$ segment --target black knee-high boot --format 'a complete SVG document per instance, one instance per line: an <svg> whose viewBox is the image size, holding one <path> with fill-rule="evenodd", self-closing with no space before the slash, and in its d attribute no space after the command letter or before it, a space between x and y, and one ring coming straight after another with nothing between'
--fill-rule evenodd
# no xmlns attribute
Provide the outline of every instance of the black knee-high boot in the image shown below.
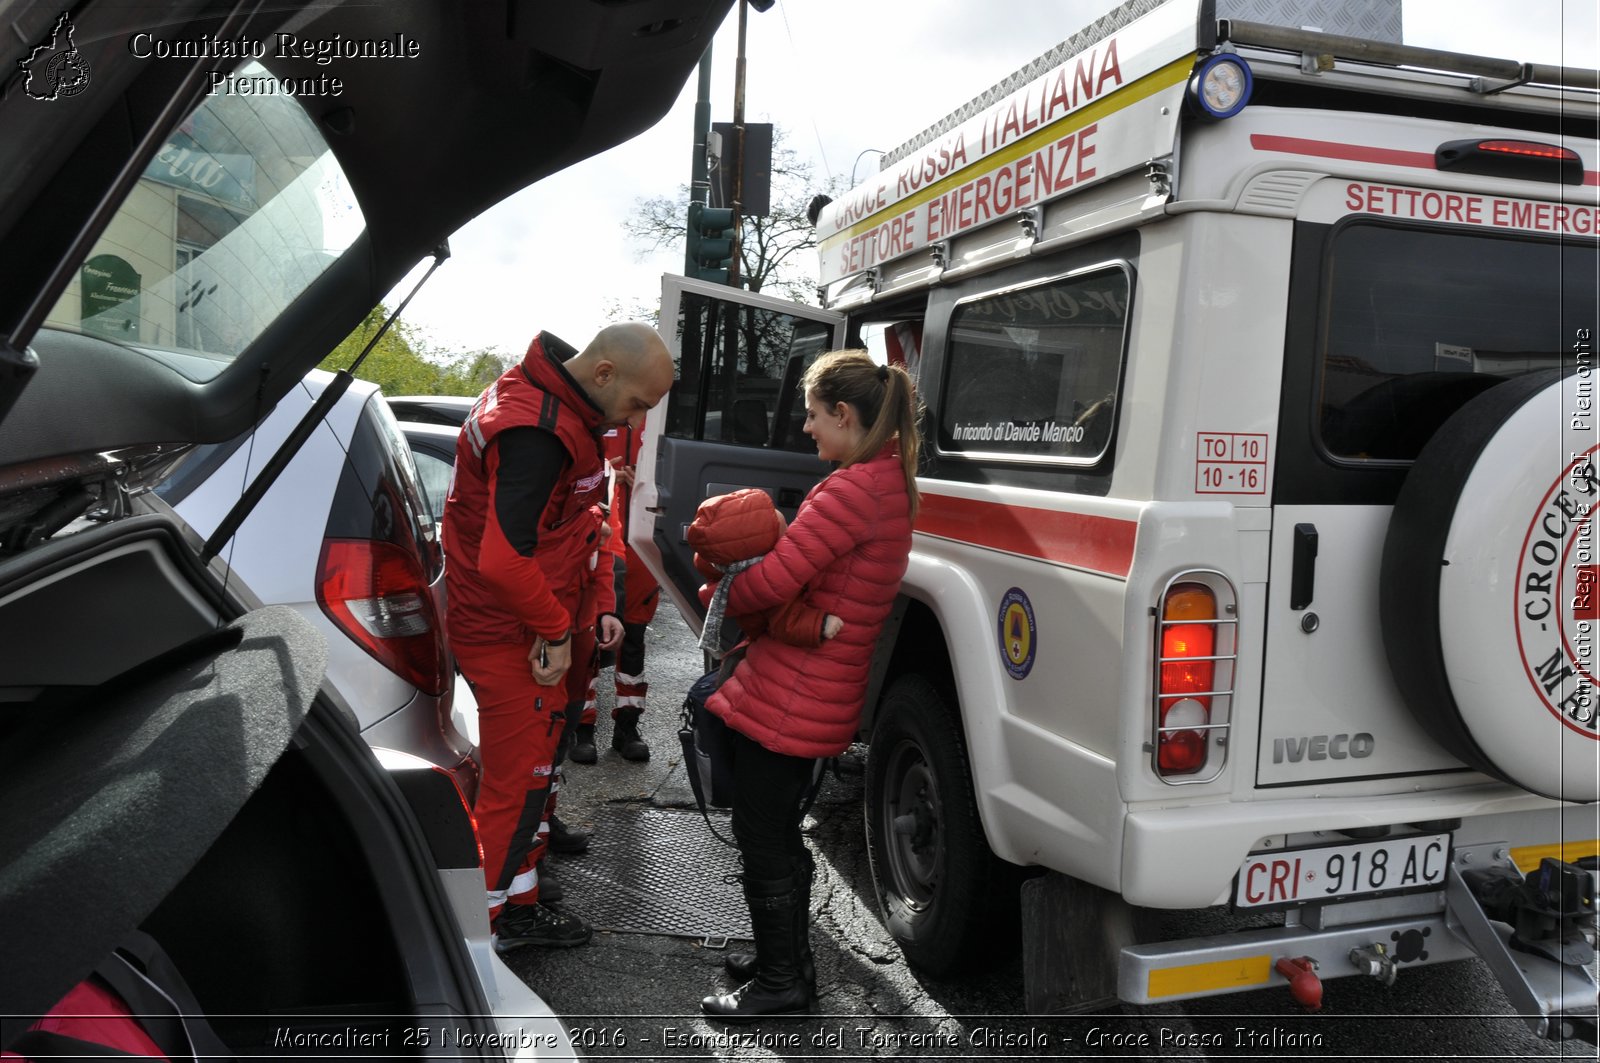
<svg viewBox="0 0 1600 1063"><path fill-rule="evenodd" d="M709 1017L731 1022L747 1021L765 1016L802 1015L809 1013L812 994L800 971L800 939L794 932L799 893L792 877L745 882L745 896L750 909L758 959L754 978L732 993L708 996L701 1001L702 1010Z"/></svg>
<svg viewBox="0 0 1600 1063"><path fill-rule="evenodd" d="M811 993L815 995L816 980L813 954L809 942L810 903L815 874L815 861L809 850L804 850L802 856L796 858L794 869L797 898L793 933L797 936L800 972ZM725 959L725 971L741 985L756 976L757 968L757 956L755 952L729 952Z"/></svg>

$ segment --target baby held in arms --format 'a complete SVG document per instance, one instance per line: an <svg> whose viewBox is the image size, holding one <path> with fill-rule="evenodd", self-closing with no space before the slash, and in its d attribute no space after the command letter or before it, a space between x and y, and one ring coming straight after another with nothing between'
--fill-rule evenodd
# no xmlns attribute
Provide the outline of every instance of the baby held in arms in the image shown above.
<svg viewBox="0 0 1600 1063"><path fill-rule="evenodd" d="M702 501L687 532L687 541L695 549L694 566L708 581L700 590L701 602L709 607L701 645L716 656L722 652L718 641L726 600L725 575L733 575L752 564L777 544L788 524L774 506L768 493L749 487ZM803 596L761 613L734 616L748 640L764 633L791 645L813 648L836 636L843 627L843 620L806 604Z"/></svg>

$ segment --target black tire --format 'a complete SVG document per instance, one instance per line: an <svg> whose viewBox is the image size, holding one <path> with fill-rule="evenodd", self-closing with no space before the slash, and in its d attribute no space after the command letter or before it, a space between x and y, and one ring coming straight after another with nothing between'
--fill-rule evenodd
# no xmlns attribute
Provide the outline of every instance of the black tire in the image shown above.
<svg viewBox="0 0 1600 1063"><path fill-rule="evenodd" d="M1575 727L1553 705L1565 693L1584 686L1575 679L1581 662L1562 671L1557 633L1546 641L1525 640L1518 591L1534 588L1519 568L1552 493L1568 485L1581 446L1563 437L1563 403L1571 407L1572 378L1558 369L1526 374L1485 391L1451 416L1420 451L1395 501L1381 559L1379 602L1383 642L1395 682L1417 723L1446 750L1472 768L1538 794L1565 800L1595 801L1595 726ZM1529 488L1497 493L1481 484L1491 474ZM1538 631L1561 630L1568 593ZM1594 493L1572 486L1575 500Z"/></svg>
<svg viewBox="0 0 1600 1063"><path fill-rule="evenodd" d="M1020 903L1017 871L990 852L979 820L959 718L940 691L924 677L912 673L896 680L885 695L873 730L866 768L865 813L869 861L883 922L913 967L939 977L975 967L984 956L1013 955Z"/></svg>

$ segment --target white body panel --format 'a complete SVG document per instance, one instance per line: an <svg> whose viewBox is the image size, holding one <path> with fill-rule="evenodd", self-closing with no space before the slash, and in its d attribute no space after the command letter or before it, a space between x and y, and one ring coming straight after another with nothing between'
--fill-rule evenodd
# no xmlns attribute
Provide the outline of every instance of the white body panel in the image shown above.
<svg viewBox="0 0 1600 1063"><path fill-rule="evenodd" d="M1544 798L1452 754L1451 736L1396 684L1385 637L1383 560L1400 483L1420 452L1339 451L1327 434L1350 430L1361 388L1431 376L1463 356L1470 384L1489 386L1556 355L1542 348L1462 350L1435 305L1403 340L1369 335L1335 351L1328 319L1341 234L1374 231L1420 241L1435 254L1387 261L1389 291L1365 292L1360 268L1339 274L1350 302L1450 287L1449 240L1492 238L1505 247L1591 248L1600 232L1600 147L1535 132L1564 106L1597 107L1548 87L1484 97L1459 76L1338 64L1321 74L1301 73L1300 56L1240 50L1258 70L1301 91L1210 124L1183 110L1184 79L1167 77L1194 35L1148 33L1182 4L1117 32L1152 49L1122 68L1140 73L1096 104L1102 130L1131 119L1149 174L1118 164L1030 211L926 238L933 202L1016 163L1007 146L937 176L932 193L905 174L992 130L995 115L1026 105L1027 87L932 139L821 215L824 302L861 325L910 320L920 336L918 389L931 406L923 430L922 506L903 588L908 628L943 645L881 643L875 682L910 673L951 682L939 695L956 706L985 841L1005 861L1044 867L1111 890L1135 905L1183 909L1229 903L1249 853L1395 833L1520 852L1577 858L1600 847L1600 808ZM1055 296L1072 277L1117 270L1130 279L1110 460L992 446L970 426L1045 422L1040 414L970 413L956 366L1056 358L1061 390L1050 415L1060 417L1096 342L1068 310L1017 311L989 336L962 311L1033 290ZM1156 610L1175 581L1197 581L1217 591L1229 652L1217 652L1200 770L1162 774L1157 747L1163 637ZM1570 144L1583 173L1575 184L1486 164L1446 169L1448 145L1482 138ZM1448 651L1508 676L1511 603L1501 586L1506 625L1474 625L1484 594L1445 599L1446 622L1471 627ZM1513 530L1526 532L1552 481L1523 485L1515 468L1474 486L1474 514L1514 496ZM1536 744L1509 716L1501 736L1533 758L1560 755L1567 774L1597 771L1597 741ZM675 531L652 525L657 452L648 440L633 520L635 546L653 548ZM1300 525L1317 531L1314 565L1295 546ZM1083 118L1070 115L1035 134L1041 144ZM1561 442L1575 457L1596 442L1591 414L1585 439ZM733 485L708 457L704 487ZM1476 108L1483 122L1454 121L1449 105ZM1297 578L1315 587L1309 602L1290 602ZM1373 919L1408 914L1373 900ZM1377 411L1408 428L1413 410ZM871 688L864 733L881 689Z"/></svg>
<svg viewBox="0 0 1600 1063"><path fill-rule="evenodd" d="M1388 507L1336 506L1279 506L1274 517L1285 527L1314 522L1320 537L1318 572L1345 574L1340 577L1319 579L1311 609L1319 624L1309 635L1300 627L1305 614L1288 608L1289 580L1273 583L1266 636L1273 653L1263 694L1262 735L1256 752L1257 778L1262 786L1346 778L1421 775L1468 770L1422 730L1404 706L1388 667L1351 670L1348 661L1385 661L1377 603L1379 557L1389 516ZM1283 534L1276 539L1272 564L1274 571L1290 571L1291 537ZM1447 776L1415 780L1418 786L1457 785L1460 778ZM1351 736L1330 751L1326 746L1339 735ZM1327 736L1327 742L1313 743L1314 736Z"/></svg>

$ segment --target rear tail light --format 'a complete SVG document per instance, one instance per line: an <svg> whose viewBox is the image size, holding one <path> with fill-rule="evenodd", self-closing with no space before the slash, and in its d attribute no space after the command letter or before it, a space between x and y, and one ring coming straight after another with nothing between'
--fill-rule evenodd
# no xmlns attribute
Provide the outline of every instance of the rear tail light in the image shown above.
<svg viewBox="0 0 1600 1063"><path fill-rule="evenodd" d="M1208 764L1208 750L1214 745L1224 751L1231 705L1235 638L1232 593L1225 580L1213 574L1203 581L1192 572L1169 583L1158 605L1154 764L1157 775L1167 781L1206 782L1220 773L1225 754L1218 752L1214 771L1204 778L1178 778L1197 775Z"/></svg>
<svg viewBox="0 0 1600 1063"><path fill-rule="evenodd" d="M444 776L450 780L461 803L471 828L476 847L478 867L481 869L484 863L484 852L481 841L481 836L471 802L461 784L461 780L456 773L442 767L434 766L433 770Z"/></svg>
<svg viewBox="0 0 1600 1063"><path fill-rule="evenodd" d="M416 554L390 542L358 539L326 539L318 565L316 587L318 602L334 623L379 662L429 695L443 695L449 678L449 664L431 591Z"/></svg>

